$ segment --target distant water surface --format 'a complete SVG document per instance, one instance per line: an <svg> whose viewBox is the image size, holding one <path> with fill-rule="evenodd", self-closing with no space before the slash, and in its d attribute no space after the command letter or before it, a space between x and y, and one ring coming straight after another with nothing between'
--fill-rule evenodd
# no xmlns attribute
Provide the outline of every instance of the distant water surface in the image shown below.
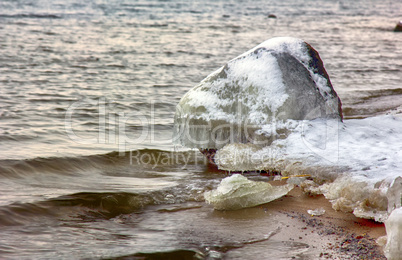
<svg viewBox="0 0 402 260"><path fill-rule="evenodd" d="M402 3L393 0L351 1L193 1L128 1L106 0L76 1L72 0L54 1L0 1L0 258L90 258L115 257L143 252L173 251L180 255L197 254L224 256L227 247L236 249L275 230L273 226L249 236L245 232L266 221L266 215L257 212L252 221L246 217L219 216L203 206L203 192L216 186L223 176L207 166L204 158L193 151L176 151L171 141L175 106L184 93L226 62L267 39L277 36L301 37L319 51L336 91L341 97L346 118L362 118L402 111L402 34L392 32L402 13ZM296 255L304 245L294 244L287 249L290 255L277 255L284 258ZM206 229L191 222L192 217L210 226ZM222 233L225 227L233 227L233 232ZM268 18L268 14L275 14L276 18Z"/></svg>

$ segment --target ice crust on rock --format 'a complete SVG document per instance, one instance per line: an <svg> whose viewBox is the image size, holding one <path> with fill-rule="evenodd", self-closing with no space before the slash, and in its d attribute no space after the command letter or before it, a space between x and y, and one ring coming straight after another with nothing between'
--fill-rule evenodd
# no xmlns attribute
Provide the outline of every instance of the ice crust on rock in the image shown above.
<svg viewBox="0 0 402 260"><path fill-rule="evenodd" d="M229 143L256 143L269 144L272 137L261 133L261 129L276 125L278 121L310 119L321 117L330 117L341 118L340 101L332 86L319 55L310 45L299 39L288 37L277 37L264 42L245 53L230 61L224 66L211 74L183 96L176 108L174 132L174 141L187 147L194 148L208 148L219 149ZM279 134L272 132L273 136Z"/></svg>
<svg viewBox="0 0 402 260"><path fill-rule="evenodd" d="M288 184L281 186L273 186L266 182L258 182L249 180L244 176L239 174L235 174L231 176L224 178L216 189L205 193L204 195L205 199L208 203L213 205L215 210L235 210L264 204L279 198L287 194L291 190L293 189L294 185Z"/></svg>
<svg viewBox="0 0 402 260"><path fill-rule="evenodd" d="M246 144L236 143L234 144L229 144L217 151L217 153L215 156L215 163L218 165L225 165L225 169L236 169L236 171L244 171L255 170L259 165L260 161L256 160L254 164L252 155L262 148L252 144Z"/></svg>
<svg viewBox="0 0 402 260"><path fill-rule="evenodd" d="M398 260L402 259L402 208L398 208L393 210L389 217L385 222L385 224L387 235L387 242L384 249L384 253L388 260Z"/></svg>

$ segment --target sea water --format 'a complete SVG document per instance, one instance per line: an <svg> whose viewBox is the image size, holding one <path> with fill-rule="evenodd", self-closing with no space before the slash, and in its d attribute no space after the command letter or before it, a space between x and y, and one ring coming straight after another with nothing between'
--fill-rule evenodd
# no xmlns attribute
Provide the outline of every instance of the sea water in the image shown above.
<svg viewBox="0 0 402 260"><path fill-rule="evenodd" d="M175 149L172 143L173 118L176 104L187 91L226 62L270 38L278 36L291 36L300 38L311 44L320 54L333 85L342 100L346 126L374 125L379 131L358 132L360 140L386 152L385 158L364 158L361 169L370 172L369 177L398 169L398 164L387 163L397 144L392 126L394 121L386 114L398 114L402 109L402 93L401 86L402 64L401 35L391 32L399 20L402 7L398 1L201 1L74 1L0 1L0 258L30 259L35 258L110 258L141 253L169 252L177 256L191 254L202 257L224 257L230 247L233 256L240 248L243 257L247 255L249 242L263 240L278 228L271 221L276 214L253 208L235 213L215 212L204 203L204 192L214 190L226 175L209 166L203 156L196 151ZM285 252L267 244L267 254L285 258L299 255L301 245L290 243ZM250 174L249 179L264 181L262 175ZM374 160L379 172L365 163ZM378 133L386 142L376 142ZM347 136L349 132L341 130L339 136ZM268 18L268 14L276 14L276 19ZM270 150L271 158L275 158L275 150Z"/></svg>

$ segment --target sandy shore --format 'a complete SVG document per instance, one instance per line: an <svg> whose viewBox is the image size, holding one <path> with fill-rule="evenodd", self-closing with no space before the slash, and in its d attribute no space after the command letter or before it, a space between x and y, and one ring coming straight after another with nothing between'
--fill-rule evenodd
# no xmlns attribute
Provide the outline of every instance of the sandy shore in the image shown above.
<svg viewBox="0 0 402 260"><path fill-rule="evenodd" d="M330 203L322 196L308 196L296 187L287 195L281 198L259 206L237 210L230 210L224 211L214 210L212 206L200 200L176 204L165 204L149 206L145 212L135 215L137 234L136 246L146 245L138 254L123 256L116 259L265 259L303 259L307 260L322 259L385 259L381 247L377 245L376 238L386 235L384 225L370 220L356 218L352 213L344 213L333 210ZM311 216L306 210L323 207L326 212L320 216ZM283 185L286 181L272 181L272 185ZM156 244L147 249L148 244Z"/></svg>
<svg viewBox="0 0 402 260"><path fill-rule="evenodd" d="M348 213L334 210L330 202L322 195L314 196L310 196L304 193L299 187L296 187L283 197L260 206L232 211L225 211L221 212L214 210L214 215L224 218L239 219L243 218L248 220L252 225L260 226L261 230L252 230L257 237L259 232L264 233L263 227L276 222L279 231L272 235L269 240L279 242L289 241L290 244L300 243L300 245L307 246L308 250L297 254L297 259L386 259L382 247L378 245L376 241L378 238L386 235L385 225L374 221L355 217L352 213ZM250 250L235 250L227 252L228 259L240 259L254 250L249 246L245 246ZM314 210L319 208L325 209L325 213L320 216L313 216L308 214L307 210ZM264 248L270 243L260 242L256 242L261 244L261 249L255 246L255 252L261 252L262 256L267 250ZM283 180L281 181L270 181L270 185L283 185L287 182ZM248 230L240 225L235 228L238 230L237 234L244 232L243 230ZM290 257L284 259L291 259L295 258L294 249L292 247L293 253L289 254ZM212 166L209 170L212 172L220 172ZM263 210L268 216L261 216Z"/></svg>
<svg viewBox="0 0 402 260"><path fill-rule="evenodd" d="M309 244L314 252L310 252L319 259L386 259L380 246L378 246L375 240L380 237L386 235L384 224L370 220L357 218L351 213L347 213L336 211L332 208L331 204L323 195L311 197L303 193L300 188L296 187L287 195L279 199L262 206L272 211L276 211L281 216L282 226L281 232L275 235L275 239L287 240L304 242ZM312 216L306 212L308 209L325 208L325 214L318 216ZM274 185L282 185L284 182L275 181L270 183Z"/></svg>

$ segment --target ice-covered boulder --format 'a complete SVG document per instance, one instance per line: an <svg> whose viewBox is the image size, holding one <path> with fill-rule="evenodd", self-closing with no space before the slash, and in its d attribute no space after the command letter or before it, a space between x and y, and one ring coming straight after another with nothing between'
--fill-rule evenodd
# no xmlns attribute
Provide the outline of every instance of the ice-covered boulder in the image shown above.
<svg viewBox="0 0 402 260"><path fill-rule="evenodd" d="M281 186L273 186L266 182L260 182L248 180L245 176L239 174L235 174L222 180L217 189L205 193L204 196L207 202L213 205L216 210L235 210L264 204L279 198L285 195L294 188L294 184L288 184Z"/></svg>
<svg viewBox="0 0 402 260"><path fill-rule="evenodd" d="M313 119L321 117L328 117L342 119L341 102L333 88L328 75L318 54L309 44L299 39L287 37L281 37L268 40L230 61L224 66L211 74L183 96L176 108L174 132L174 141L190 148L207 148L218 149L229 143L253 143L262 146L269 145L276 136L286 136L286 131L273 131L272 135L263 134L260 130L264 127L275 126L276 122L291 119L298 120Z"/></svg>

